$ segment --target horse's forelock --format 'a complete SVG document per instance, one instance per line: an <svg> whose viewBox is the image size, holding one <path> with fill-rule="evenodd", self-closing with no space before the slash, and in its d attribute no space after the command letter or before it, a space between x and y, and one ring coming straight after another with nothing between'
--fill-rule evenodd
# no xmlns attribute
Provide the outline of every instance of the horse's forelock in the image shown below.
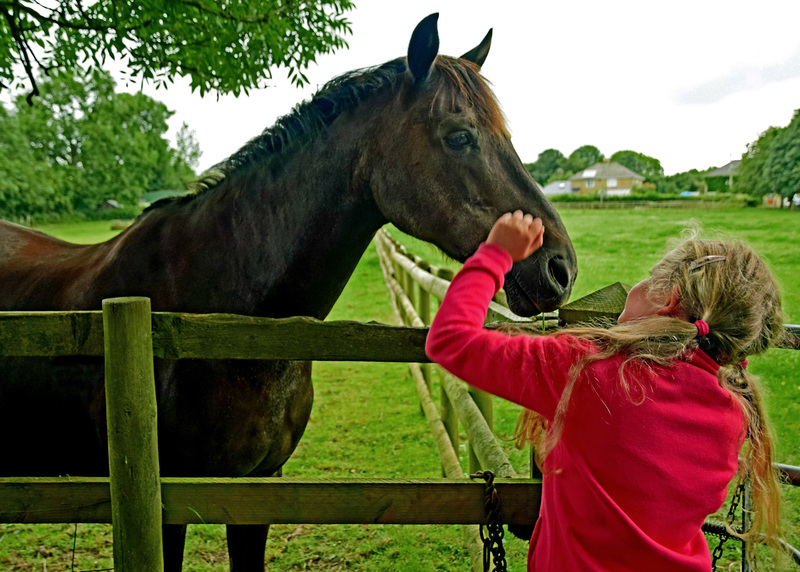
<svg viewBox="0 0 800 572"><path fill-rule="evenodd" d="M490 133L495 136L508 138L509 134L506 125L506 121L494 94L485 79L479 72L479 67L471 62L445 56L438 56L435 63L437 71L444 77L445 81L440 82L434 100L434 105L446 97L451 98L450 107L455 107L458 95L465 98L470 106L477 115L480 122L487 127ZM453 90L447 90L446 86L451 86Z"/></svg>

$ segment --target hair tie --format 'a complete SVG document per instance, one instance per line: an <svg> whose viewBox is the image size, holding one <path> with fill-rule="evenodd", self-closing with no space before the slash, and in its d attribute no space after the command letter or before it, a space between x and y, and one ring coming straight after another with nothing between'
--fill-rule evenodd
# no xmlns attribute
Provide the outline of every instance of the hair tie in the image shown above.
<svg viewBox="0 0 800 572"><path fill-rule="evenodd" d="M703 320L698 320L693 323L697 328L698 332L697 337L701 337L705 336L710 332L710 328L707 322Z"/></svg>

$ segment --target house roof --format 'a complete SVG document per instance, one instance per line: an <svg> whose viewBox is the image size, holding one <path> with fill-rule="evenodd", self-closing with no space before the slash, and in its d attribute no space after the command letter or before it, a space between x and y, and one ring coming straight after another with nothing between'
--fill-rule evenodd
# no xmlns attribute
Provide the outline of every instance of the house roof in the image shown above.
<svg viewBox="0 0 800 572"><path fill-rule="evenodd" d="M624 178L631 178L640 180L644 180L644 177L622 165L614 162L601 162L593 165L576 174L570 178L571 181L576 180L593 179Z"/></svg>
<svg viewBox="0 0 800 572"><path fill-rule="evenodd" d="M546 196L562 194L568 194L572 192L572 184L568 181L562 180L554 181L543 187L542 191Z"/></svg>
<svg viewBox="0 0 800 572"><path fill-rule="evenodd" d="M728 176L732 174L736 174L737 169L741 163L741 160L735 160L730 162L722 167L712 170L705 174L705 177Z"/></svg>

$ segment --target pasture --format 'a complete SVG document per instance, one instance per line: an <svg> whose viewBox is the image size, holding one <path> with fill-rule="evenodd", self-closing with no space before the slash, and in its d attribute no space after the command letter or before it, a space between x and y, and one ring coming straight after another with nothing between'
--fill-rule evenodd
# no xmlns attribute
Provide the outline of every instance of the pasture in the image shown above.
<svg viewBox="0 0 800 572"><path fill-rule="evenodd" d="M371 476L376 477L438 477L441 470L426 423L419 412L414 389L404 365L325 362L314 364L315 404L305 436L284 469L286 476L315 477ZM663 210L584 211L563 209L561 214L578 254L579 272L573 299L617 280L632 284L645 277L650 266L661 257L666 239L674 237L694 218L706 229L745 239L767 258L781 283L788 323L800 323L800 294L796 285L800 272L800 227L797 212L742 209L711 211ZM338 526L272 526L267 553L275 570L465 570L468 562L459 527ZM75 570L95 570L111 568L110 526L78 524L76 538L74 525L24 525L0 524L0 570L71 570L74 538L75 542ZM800 465L800 352L774 350L765 357L751 359L751 370L763 377L770 391L770 409L778 436L777 461ZM393 321L374 247L369 247L328 319ZM190 526L186 552L186 570L206 571L227 569L223 526ZM84 242L100 241L110 234L108 222L42 228L64 238ZM511 435L518 409L496 399L495 426L499 435ZM800 495L792 494L786 511L790 543L800 545ZM526 543L508 536L505 543L511 570L524 570ZM443 258L434 248L389 229L410 250L439 264ZM515 467L524 475L528 469L527 453L517 452L509 442L505 447Z"/></svg>

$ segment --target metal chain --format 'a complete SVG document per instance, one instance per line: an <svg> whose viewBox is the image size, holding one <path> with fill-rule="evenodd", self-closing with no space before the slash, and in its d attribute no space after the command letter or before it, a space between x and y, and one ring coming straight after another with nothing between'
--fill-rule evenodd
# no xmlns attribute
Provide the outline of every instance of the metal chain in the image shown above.
<svg viewBox="0 0 800 572"><path fill-rule="evenodd" d="M732 527L736 519L736 512L739 506L745 489L745 480L743 479L737 487L731 500L730 506L726 516L726 521L728 525ZM719 542L712 552L712 572L716 572L716 565L723 552L723 547L726 542L731 536L723 526L723 531L719 535Z"/></svg>
<svg viewBox="0 0 800 572"><path fill-rule="evenodd" d="M484 535L483 525L479 527L480 535L483 545L483 566L484 572L489 572L493 563L496 572L507 572L507 567L504 548L502 542L504 531L500 516L500 497L494 485L494 475L491 471L485 470L469 476L473 478L481 478L485 479L484 505L487 516L486 535Z"/></svg>

